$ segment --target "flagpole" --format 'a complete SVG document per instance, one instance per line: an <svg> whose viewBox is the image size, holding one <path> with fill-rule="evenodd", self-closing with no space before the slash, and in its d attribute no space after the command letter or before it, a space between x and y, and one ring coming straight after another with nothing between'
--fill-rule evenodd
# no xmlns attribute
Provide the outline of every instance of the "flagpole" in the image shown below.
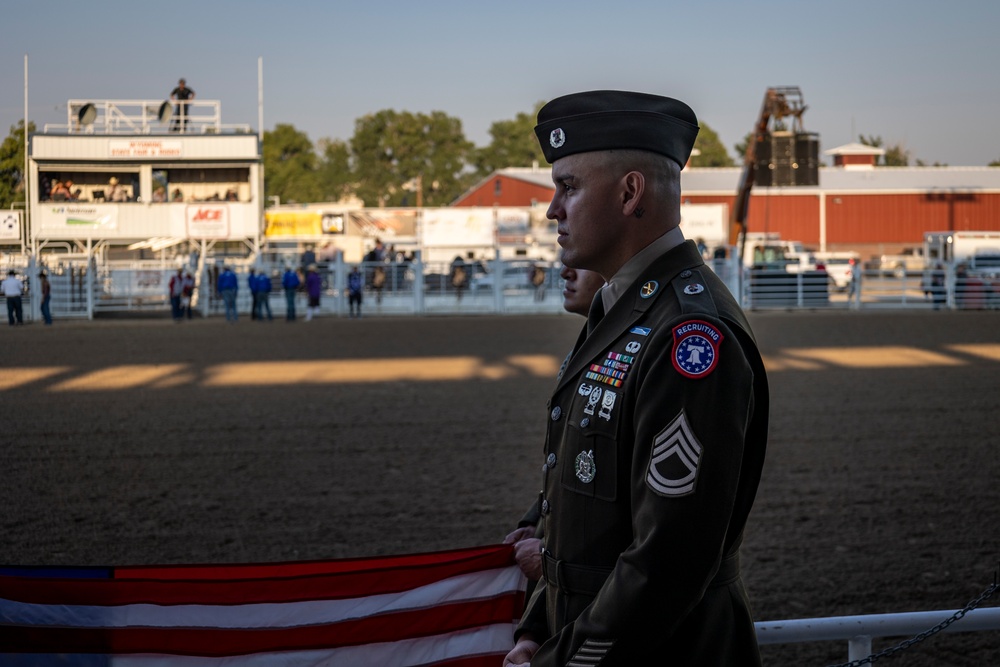
<svg viewBox="0 0 1000 667"><path fill-rule="evenodd" d="M28 166L29 162L28 157L28 54L24 54L24 111L23 122L24 144L24 171L22 177L22 181L24 196L24 224L21 233L22 256L26 254L26 248L27 238L29 231L29 202L30 200L28 186Z"/></svg>

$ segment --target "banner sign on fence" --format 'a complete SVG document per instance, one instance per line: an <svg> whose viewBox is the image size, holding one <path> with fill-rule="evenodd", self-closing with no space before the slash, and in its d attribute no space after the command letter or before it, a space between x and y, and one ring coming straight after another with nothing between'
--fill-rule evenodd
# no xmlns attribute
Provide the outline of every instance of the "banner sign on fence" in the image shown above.
<svg viewBox="0 0 1000 667"><path fill-rule="evenodd" d="M4 210L0 212L0 242L7 241L20 241L21 237L21 211Z"/></svg>

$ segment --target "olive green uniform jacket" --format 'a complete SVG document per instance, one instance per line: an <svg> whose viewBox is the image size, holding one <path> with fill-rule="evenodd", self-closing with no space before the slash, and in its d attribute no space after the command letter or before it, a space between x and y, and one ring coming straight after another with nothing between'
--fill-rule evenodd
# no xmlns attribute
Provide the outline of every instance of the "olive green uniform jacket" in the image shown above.
<svg viewBox="0 0 1000 667"><path fill-rule="evenodd" d="M749 601L739 575L739 544L761 475L767 434L768 392L763 365L747 320L725 285L704 263L690 240L657 258L594 327L592 318L582 333L550 399L541 502L545 576L531 597L516 634L530 633L542 645L531 661L532 667L639 665L760 665Z"/></svg>

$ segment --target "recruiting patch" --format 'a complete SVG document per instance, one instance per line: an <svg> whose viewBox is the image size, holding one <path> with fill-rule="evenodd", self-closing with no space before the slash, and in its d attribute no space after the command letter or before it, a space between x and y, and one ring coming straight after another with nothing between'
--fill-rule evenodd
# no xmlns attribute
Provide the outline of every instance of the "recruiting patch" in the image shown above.
<svg viewBox="0 0 1000 667"><path fill-rule="evenodd" d="M673 364L676 370L684 376L693 379L698 379L708 376L717 366L719 359L719 347L724 337L717 327L707 322L696 320L690 320L675 327L673 331Z"/></svg>
<svg viewBox="0 0 1000 667"><path fill-rule="evenodd" d="M683 410L662 432L655 437L646 478L647 485L657 494L668 497L681 497L694 492L703 448L692 431Z"/></svg>

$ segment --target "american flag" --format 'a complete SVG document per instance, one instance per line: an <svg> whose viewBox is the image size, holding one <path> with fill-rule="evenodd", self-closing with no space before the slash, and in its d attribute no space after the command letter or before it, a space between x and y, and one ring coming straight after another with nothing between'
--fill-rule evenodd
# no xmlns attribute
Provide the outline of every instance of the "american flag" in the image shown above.
<svg viewBox="0 0 1000 667"><path fill-rule="evenodd" d="M343 560L260 564L61 568L0 568L0 665L113 665L207 667L355 665L393 667L444 665L451 667L497 667L513 644L513 629L524 603L524 579L513 561L511 545L499 545L423 554Z"/></svg>

